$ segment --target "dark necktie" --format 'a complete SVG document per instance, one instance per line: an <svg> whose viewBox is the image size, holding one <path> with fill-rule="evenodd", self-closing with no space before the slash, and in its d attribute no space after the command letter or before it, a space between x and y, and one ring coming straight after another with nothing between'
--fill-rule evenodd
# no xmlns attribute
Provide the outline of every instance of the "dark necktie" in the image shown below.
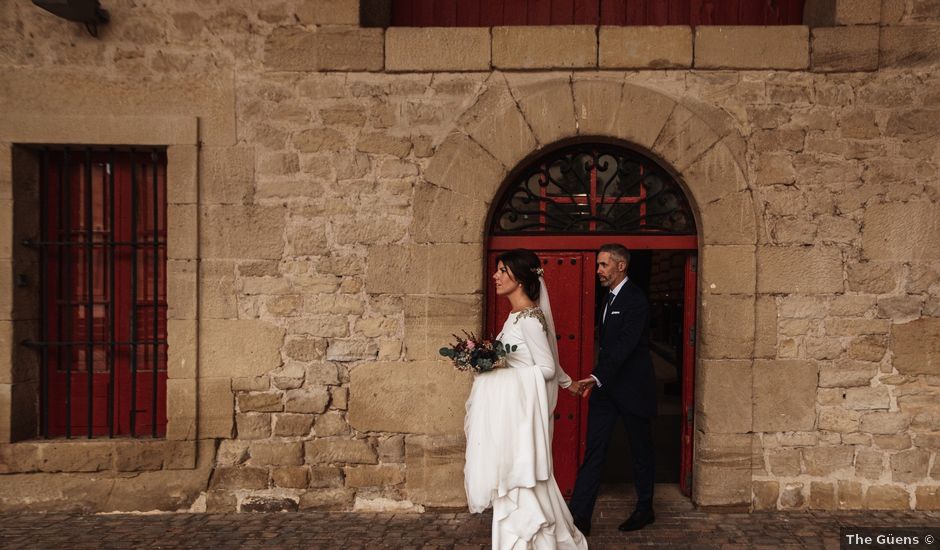
<svg viewBox="0 0 940 550"><path fill-rule="evenodd" d="M605 326L611 312L611 306L616 296L611 290L608 296L603 318L602 321L602 328Z"/></svg>

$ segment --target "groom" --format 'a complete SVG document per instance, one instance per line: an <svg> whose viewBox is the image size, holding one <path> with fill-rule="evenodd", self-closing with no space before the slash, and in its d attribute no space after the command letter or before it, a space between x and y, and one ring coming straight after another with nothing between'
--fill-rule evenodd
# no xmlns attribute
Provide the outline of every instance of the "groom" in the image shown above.
<svg viewBox="0 0 940 550"><path fill-rule="evenodd" d="M622 531L638 530L655 521L652 505L654 477L654 460L651 421L656 414L655 376L648 346L649 326L648 303L642 291L626 277L631 253L621 244L606 244L600 247L597 258L597 274L601 285L610 291L604 299L599 321L599 348L595 367L590 377L576 382L578 393L589 392L589 403L586 451L569 505L577 527L587 536L590 532L590 525L611 433L618 417L624 421L632 456L637 505L631 516L618 527Z"/></svg>

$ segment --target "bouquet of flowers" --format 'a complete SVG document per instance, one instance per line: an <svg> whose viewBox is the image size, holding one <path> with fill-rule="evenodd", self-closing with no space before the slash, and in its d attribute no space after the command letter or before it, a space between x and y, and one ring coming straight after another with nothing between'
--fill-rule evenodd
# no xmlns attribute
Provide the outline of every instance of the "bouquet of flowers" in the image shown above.
<svg viewBox="0 0 940 550"><path fill-rule="evenodd" d="M456 340L450 347L444 347L439 350L440 355L450 358L456 368L461 371L471 371L475 373L482 373L490 371L499 366L506 354L516 350L517 346L504 344L498 340L478 338L475 334L464 331L464 337L453 335Z"/></svg>

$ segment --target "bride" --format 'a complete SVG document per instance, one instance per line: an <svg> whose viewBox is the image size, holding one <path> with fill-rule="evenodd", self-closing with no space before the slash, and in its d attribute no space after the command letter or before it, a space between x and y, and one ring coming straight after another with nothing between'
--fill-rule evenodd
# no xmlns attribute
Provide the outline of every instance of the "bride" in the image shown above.
<svg viewBox="0 0 940 550"><path fill-rule="evenodd" d="M466 407L465 431L467 440L465 471L465 486L469 509L475 514L493 506L492 547L496 549L525 548L549 549L560 548L587 548L586 539L576 528L553 474L552 455L552 413L556 405L558 386L568 388L572 383L570 377L559 367L555 334L549 301L538 257L530 250L513 250L499 256L493 277L498 295L509 299L512 309L498 337L502 343L517 347L506 356L503 367L476 376Z"/></svg>

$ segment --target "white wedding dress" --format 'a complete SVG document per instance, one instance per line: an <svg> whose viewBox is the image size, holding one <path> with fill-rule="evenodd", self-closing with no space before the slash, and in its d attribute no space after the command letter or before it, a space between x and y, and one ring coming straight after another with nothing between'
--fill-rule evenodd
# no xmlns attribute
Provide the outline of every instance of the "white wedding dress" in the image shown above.
<svg viewBox="0 0 940 550"><path fill-rule="evenodd" d="M540 309L536 307L509 315L498 338L502 343L517 346L506 358L507 367L476 375L466 407L465 431L467 440L465 471L465 486L469 508L474 514L493 506L492 545L494 549L534 548L539 549L587 549L586 539L576 528L553 474L552 459L552 414L556 403L559 384L566 387L571 380L557 364L557 355L549 339L554 337Z"/></svg>

